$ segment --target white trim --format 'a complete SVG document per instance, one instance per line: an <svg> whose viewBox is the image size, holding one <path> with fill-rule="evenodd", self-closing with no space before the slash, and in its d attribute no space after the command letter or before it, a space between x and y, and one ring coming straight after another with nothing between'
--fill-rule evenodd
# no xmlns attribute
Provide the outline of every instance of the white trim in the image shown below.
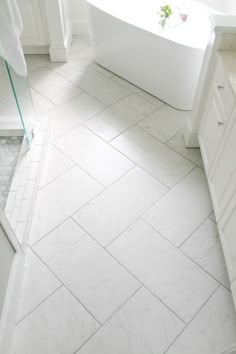
<svg viewBox="0 0 236 354"><path fill-rule="evenodd" d="M64 42L64 47L59 48L57 47L50 46L49 48L50 58L52 62L67 62L69 57L69 53L70 51L73 34L73 28L71 24Z"/></svg>
<svg viewBox="0 0 236 354"><path fill-rule="evenodd" d="M187 118L186 121L185 125L184 136L185 144L187 148L199 148L199 144L198 137L199 132L193 130L190 118Z"/></svg>
<svg viewBox="0 0 236 354"><path fill-rule="evenodd" d="M23 45L23 50L24 54L49 54L49 46L47 45Z"/></svg>

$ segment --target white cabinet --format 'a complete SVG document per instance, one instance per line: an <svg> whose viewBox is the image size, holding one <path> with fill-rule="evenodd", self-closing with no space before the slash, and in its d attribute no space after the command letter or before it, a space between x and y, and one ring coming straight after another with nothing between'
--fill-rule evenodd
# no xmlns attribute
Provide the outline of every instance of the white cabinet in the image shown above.
<svg viewBox="0 0 236 354"><path fill-rule="evenodd" d="M214 193L213 197L215 202L216 211L218 215L222 215L230 201L236 191L236 155L235 157L236 149L236 109L231 117L230 121L227 128L223 139L216 157L216 160L209 176L209 181L211 185L212 192Z"/></svg>
<svg viewBox="0 0 236 354"><path fill-rule="evenodd" d="M218 96L214 87L210 93L201 128L199 138L199 143L201 147L201 150L205 164L206 171L208 172L213 162L223 136L224 130L225 130L226 116L219 103Z"/></svg>
<svg viewBox="0 0 236 354"><path fill-rule="evenodd" d="M231 284L235 283L234 284L234 291L236 290L235 286L236 282L236 199L235 195L226 209L219 223L219 228L223 245L224 252L226 260L227 266L228 271ZM235 300L236 302L236 297Z"/></svg>
<svg viewBox="0 0 236 354"><path fill-rule="evenodd" d="M236 305L236 92L230 81L228 73L220 59L218 59L205 108L202 122L199 134L199 142L202 154L207 176L220 236L232 289L232 293Z"/></svg>
<svg viewBox="0 0 236 354"><path fill-rule="evenodd" d="M21 41L25 54L50 54L51 60L57 62L63 62L68 60L68 54L70 47L72 36L72 23L69 8L69 0L17 0L23 23L24 28Z"/></svg>
<svg viewBox="0 0 236 354"><path fill-rule="evenodd" d="M49 46L49 38L46 17L45 10L42 1L34 0L17 0L22 19L24 27L23 34L22 32L21 42L23 46Z"/></svg>

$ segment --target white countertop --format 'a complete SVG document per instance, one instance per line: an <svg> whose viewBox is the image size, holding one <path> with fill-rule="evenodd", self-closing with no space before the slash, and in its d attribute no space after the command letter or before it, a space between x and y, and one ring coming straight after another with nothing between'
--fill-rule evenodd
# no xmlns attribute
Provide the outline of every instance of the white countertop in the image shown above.
<svg viewBox="0 0 236 354"><path fill-rule="evenodd" d="M217 52L222 64L226 75L230 84L235 95L236 97L236 51L219 51Z"/></svg>

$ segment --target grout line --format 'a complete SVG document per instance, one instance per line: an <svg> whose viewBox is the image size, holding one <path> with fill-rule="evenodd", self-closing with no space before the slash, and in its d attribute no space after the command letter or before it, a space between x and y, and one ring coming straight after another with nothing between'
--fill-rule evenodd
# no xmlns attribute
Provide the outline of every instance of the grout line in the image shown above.
<svg viewBox="0 0 236 354"><path fill-rule="evenodd" d="M96 332L91 335L89 339L84 342L74 353L75 354L80 354L78 353L80 350L93 336L107 324L116 314L118 312L134 297L141 289L143 287L141 283L140 285L136 291L130 296L128 298L123 304L119 306L117 310L108 318Z"/></svg>
<svg viewBox="0 0 236 354"><path fill-rule="evenodd" d="M29 77L29 88L32 89L38 93L49 101L55 106L53 109L53 110L74 99L77 97L78 97L85 92L83 89L76 85L72 82L59 74L54 70L47 66L48 65L52 62L50 62L50 63L45 65L30 72L28 72L28 76L29 76L37 71L41 71L44 69L46 69L57 75L62 79L63 79L68 83L69 83L76 88L80 90L81 90L81 92L73 97L70 98L64 102L57 104L54 102L48 97L43 93L39 91L34 87L33 87ZM41 115L44 116L44 115L45 114ZM47 114L46 112L45 115Z"/></svg>
<svg viewBox="0 0 236 354"><path fill-rule="evenodd" d="M67 286L57 275L44 261L36 251L32 248L31 247L32 252L39 258L46 267L56 278L68 291L80 304L94 319L101 327L102 325L102 324L91 312L75 295Z"/></svg>
<svg viewBox="0 0 236 354"><path fill-rule="evenodd" d="M74 162L72 160L70 161L74 163L74 165L70 167L66 170L57 176L55 177L51 180L45 184L43 185L41 185L41 183L39 185L39 191L42 190L53 182L60 178L61 177L66 173L73 169L76 166ZM41 182L42 178L41 177L40 182Z"/></svg>
<svg viewBox="0 0 236 354"><path fill-rule="evenodd" d="M19 325L24 320L34 312L39 306L45 302L52 296L60 289L64 286L63 285L62 282L58 279L56 279L60 282L60 286L59 286L51 293L42 301L31 310L19 320L15 323L15 326ZM35 252L34 253L38 259L39 258L38 255L35 254ZM29 245L28 247L30 247ZM19 307L20 309L20 306Z"/></svg>
<svg viewBox="0 0 236 354"><path fill-rule="evenodd" d="M96 239L94 239L92 235L77 222L73 219L97 244L104 249L105 252L112 257L115 262L116 262L123 268L138 282L146 289L153 294L154 298L155 297L172 312L175 316L179 318L179 320L185 324L186 325L185 321L179 317L179 315L174 312L171 308L169 308L167 304L166 304L156 295L140 280L125 266L117 259L110 253L108 249L100 245Z"/></svg>
<svg viewBox="0 0 236 354"><path fill-rule="evenodd" d="M79 88L90 95L94 98L98 100L100 102L104 104L109 107L118 102L122 99L129 96L133 93L132 91L116 82L102 73L91 67L90 64L91 64L95 63L94 59L93 62L90 63L83 68L85 69L89 68L90 69L96 73L100 74L101 75L108 80L111 81L116 84L122 88L124 88L130 93L124 96L125 97L120 98L116 101L109 104L103 102L98 98L96 97L92 94L86 89L83 88L77 84L76 84L72 81L68 79L69 76L75 74L79 72L77 71L75 71L63 78L66 80L70 83L72 83L75 87Z"/></svg>
<svg viewBox="0 0 236 354"><path fill-rule="evenodd" d="M207 275L214 279L217 283L221 285L226 289L230 291L230 289L214 276L210 273L193 259L187 254L179 247L178 247L171 241L159 231L153 227L150 223L141 217L142 220L150 227L156 232L163 238L173 246L175 247L175 249L179 251L199 268L204 271ZM191 237L192 234L209 218L207 217L193 232L188 238Z"/></svg>
<svg viewBox="0 0 236 354"><path fill-rule="evenodd" d="M198 229L198 228L202 226L209 217L209 214L197 227L193 230L185 240L181 243L180 244L179 246L176 246L179 250L191 237Z"/></svg>
<svg viewBox="0 0 236 354"><path fill-rule="evenodd" d="M189 161L193 163L198 167L201 168L205 173L205 170L203 164L201 165L195 162L171 146L169 144L170 141L175 138L179 135L183 134L185 132L182 130L166 142L165 145L167 145L170 149L174 151ZM198 149L200 152L200 154L202 157L200 147L198 148L187 148L185 147L186 150L191 150L189 151L193 150L197 151Z"/></svg>
<svg viewBox="0 0 236 354"><path fill-rule="evenodd" d="M97 113L96 113L90 117L85 120L86 121L76 123L75 125L66 132L65 132L58 136L49 140L50 143L54 143L73 131L73 130L77 129L81 126L85 124L82 124L93 118L98 114L103 112L109 107L104 104L103 105L105 106L102 110ZM93 99L95 98L86 92L83 92L81 95L85 94ZM70 100L71 101L76 98L74 98ZM59 106L57 107L59 108L63 105ZM65 103L69 103L69 101L68 101ZM98 102L102 104L99 100ZM47 119L49 119L49 123L50 122L50 118ZM49 114L51 112L50 110ZM50 123L48 124L50 125Z"/></svg>
<svg viewBox="0 0 236 354"><path fill-rule="evenodd" d="M143 212L133 221L126 227L112 240L107 244L105 245L100 244L96 239L94 239L99 245L106 249L106 248L110 246L110 244L114 242L118 237L130 227L145 213L150 209L157 203L158 203L161 198L168 194L169 190L167 190L160 198L153 203L151 207L149 207ZM106 191L104 190L96 196L89 202L84 206L79 209L74 213L71 216L74 221L88 233L88 231L81 226L79 222L75 219L74 218L75 214L76 214L84 207L88 204L92 202L93 202L94 199L104 192ZM126 175L133 170L133 169L138 166L134 166L123 176L120 177L119 179L120 179ZM113 184L117 182L116 180ZM91 234L90 236L93 238L93 237ZM110 186L106 189L107 190Z"/></svg>
<svg viewBox="0 0 236 354"><path fill-rule="evenodd" d="M143 116L140 120L134 123L123 131L117 135L112 138L108 140L107 140L99 135L86 125L87 121L88 122L97 116L101 113L111 108L118 103L133 95L135 95L149 104L152 104L155 108L155 105L148 101L144 98L143 97L138 95L130 90L130 94L127 96L122 98L116 102L110 105L103 111L96 114L95 115L84 122L81 124L83 125L91 131L97 136L109 144L115 139L126 132L126 131L130 129L134 126L141 122L159 109L159 108L154 109L151 113L146 114L142 113L135 109L131 108L131 109L134 113L138 113Z"/></svg>
<svg viewBox="0 0 236 354"><path fill-rule="evenodd" d="M74 163L74 167L73 165L72 168L75 167L77 167L83 171L87 175L103 188L103 191L110 186L106 186L102 184L94 177L80 165L68 155L62 150L53 143L51 143L55 148L62 153Z"/></svg>
<svg viewBox="0 0 236 354"><path fill-rule="evenodd" d="M69 216L61 222L56 226L53 228L48 232L44 235L38 240L31 244L32 243L28 243L28 246L32 248L32 250L34 246L35 247L39 242L45 238L51 233L54 231L64 223L70 219L72 217L70 216Z"/></svg>
<svg viewBox="0 0 236 354"><path fill-rule="evenodd" d="M153 105L157 107L157 110L166 105L166 103L155 96L144 90L132 83L127 80L126 80L120 76L116 74L113 75L112 80L124 87L128 89L133 93L144 99L148 102L153 104ZM158 107L152 102L143 97L140 93L131 89L119 82L115 80L114 81L114 77L116 77L120 78L129 84L149 95L155 99L156 99L161 102L159 103L162 104Z"/></svg>
<svg viewBox="0 0 236 354"><path fill-rule="evenodd" d="M82 125L82 126L88 130L98 138L108 145L110 147L123 156L128 160L134 164L137 165L137 164L121 151L119 150L114 146L110 144L110 141L106 141L105 139L100 136L95 132L85 125L84 123L88 122L86 121L80 125ZM95 117L96 115L92 117L91 118L91 119ZM130 129L128 127L128 129L126 131ZM122 134L125 132L121 133ZM142 166L141 168L143 169Z"/></svg>
<svg viewBox="0 0 236 354"><path fill-rule="evenodd" d="M62 150L53 143L50 143L54 146L62 153L73 162L74 162L76 166L78 166L82 170L90 177L102 187L104 188L103 191L104 191L110 187L119 180L133 169L137 165L134 162L127 158L132 164L133 162L133 166L130 167L129 170L125 171L125 173L120 176L115 180L113 182L106 186L101 184L96 178L91 175L82 167L75 161L70 157ZM87 129L86 126L85 129ZM123 155L122 153L121 155Z"/></svg>
<svg viewBox="0 0 236 354"><path fill-rule="evenodd" d="M151 207L150 207L146 210L140 215L130 224L123 230L110 242L105 246L101 245L96 239L95 240L91 234L90 235L99 245L106 249L106 247L108 247L124 232L135 223L138 219L143 217L143 215L147 212L156 204L160 202L162 198L163 198L169 193L171 189L169 190L168 190L157 200L153 203ZM89 234L89 232L85 229L79 223L76 219L74 219L75 214L76 214L84 207L88 204L91 203L104 192L114 184L124 177L134 169L135 169L136 165L134 167L129 170L126 174L122 176L116 181L112 183L109 187L102 191L87 203L76 211L76 212L71 215L71 218L82 228ZM190 171L187 175L182 178L178 183L179 183L193 171ZM137 167L141 168L143 170L140 166ZM145 170L144 171L147 173Z"/></svg>
<svg viewBox="0 0 236 354"><path fill-rule="evenodd" d="M130 225L124 230L113 240L105 247L102 246L84 229L89 236L113 258L117 262L128 272L140 283L142 284L136 291L136 292L129 297L116 311L116 312L109 317L102 326L112 318L143 286L151 293L168 308L168 306L164 303L143 284L122 264L118 260L112 256L106 248L110 246L110 244L114 241L124 232L136 222L140 218L157 232L160 232L155 229L147 222L142 217L147 211L153 207L153 206L147 210L140 216ZM33 247L51 232L62 224L71 217L75 223L76 222L83 230L83 228L77 221L73 219L73 215L75 215L78 211L84 207L101 194L107 189L122 178L136 167L135 165L128 171L123 175L102 191L84 205L78 209L75 213L70 216L65 220L44 236L34 244L30 247ZM181 247L201 225L209 216L188 236L188 237L179 247L179 248L166 238L164 235L160 234L163 237L184 254L188 258L194 263L208 274L218 282L220 282L216 279L203 268L182 251ZM183 155L169 146L167 146L181 156L195 165L197 165L192 168L187 175L186 175L172 187L168 187L169 189L160 199L153 204L154 205L157 203L173 188L190 174L197 167L201 168L200 166L194 163ZM199 310L194 316L193 319L186 325L188 326L219 288L220 286L219 284L211 295L202 306ZM84 308L91 314L85 307L65 285L63 284L52 293L49 297L64 285L67 290L71 293ZM182 334L187 327L185 327L172 343L165 351L166 353L181 334ZM139 96L137 93L120 84L117 81L116 83L124 87L132 93L127 96L122 98L121 100L129 96L133 93ZM102 327L100 327L76 352L80 350L82 346L86 344ZM33 249L32 250L37 256L58 279L61 283L61 281L43 261L35 252ZM80 124L84 126L90 130L84 123L85 123L101 112L102 111ZM136 164L136 163L130 159L124 154L113 146L110 145L132 162ZM137 165L147 173L154 178L158 180L157 178L153 176L141 166ZM173 137L165 143L162 142L150 133L151 137L152 136L163 144L167 144ZM52 141L52 145L56 148L66 156L72 161L66 154L55 146ZM187 324L183 320L170 309L168 309L172 312L184 323ZM125 131L118 135L118 136L122 134L131 128L138 123L136 123L131 127L127 128ZM37 92L51 102L48 98L41 93L34 89ZM111 80L114 78L109 78L105 75L98 71L102 75ZM101 326L101 323L92 315L92 316ZM85 171L79 166L84 172L90 176L87 171ZM66 80L73 84L71 81L62 76ZM106 141L108 144L113 141L116 137L109 142ZM228 291L229 289L222 284L220 285L224 286ZM89 92L88 94L92 97L94 97ZM73 85L75 86L81 89L78 85ZM36 70L44 68L43 67L36 69ZM72 98L72 100L80 95ZM92 131L93 134L97 135L97 134ZM67 169L62 175L68 171ZM61 76L56 71L55 73ZM120 101L117 101L110 106L116 103ZM107 106L104 110L108 109ZM99 135L98 137L103 140ZM50 69L46 65L46 68ZM96 71L96 69L90 68L92 69ZM148 116L146 116L142 119L144 119ZM179 134L179 131L175 136ZM159 182L164 185L163 182ZM145 99L140 95L141 98ZM95 181L97 180L92 177ZM61 106L56 106L55 108ZM161 108L160 106L157 110ZM51 180L48 184L52 182ZM97 101L98 99L95 97ZM56 104L52 102L54 105ZM43 302L47 300L45 299ZM148 100L145 101L149 102ZM142 127L139 128L143 129ZM70 167L73 168L74 166ZM62 104L67 102L67 101Z"/></svg>
<svg viewBox="0 0 236 354"><path fill-rule="evenodd" d="M207 304L217 291L220 287L220 285L219 285L210 296L203 304L200 308L199 310L194 316L188 324L188 326L183 329L177 336L174 340L167 348L163 354L169 354L167 353L169 350L177 340L189 326L194 320L201 311Z"/></svg>
<svg viewBox="0 0 236 354"><path fill-rule="evenodd" d="M56 107L53 107L53 109L44 114L43 114L39 116L45 117L43 116L47 116L47 114L58 108L72 100L75 99L84 93L85 92L81 89L82 92L81 92L78 94L59 104L57 104L50 99L43 93L39 91L29 83L30 88L37 92L39 94L46 99ZM74 85L73 86L78 89L78 87Z"/></svg>
<svg viewBox="0 0 236 354"><path fill-rule="evenodd" d="M28 245L31 247L33 247L39 242L47 236L57 228L60 226L70 218L71 218L75 221L73 218L73 216L77 213L88 204L92 202L106 190L112 186L122 178L133 170L136 166L135 164L130 170L125 173L125 175L119 177L119 179L113 182L110 186L105 189L104 189L93 197L73 213L70 215L65 219L58 224L44 235L38 240L32 244ZM71 167L72 168L76 166ZM96 182L95 179L94 181Z"/></svg>
<svg viewBox="0 0 236 354"><path fill-rule="evenodd" d="M187 159L182 155L175 151L176 150L170 149L170 150L174 152L178 155L182 157L184 159L189 162L193 165L189 172L172 186L169 186L155 176L154 175L153 173L149 171L138 163L133 160L133 159L126 155L122 152L115 146L112 143L111 145L111 146L121 153L133 162L144 170L151 176L157 180L162 184L168 188L170 190L173 188L181 181L190 173L196 168L200 167L199 166L191 161ZM168 148L170 148L152 135L147 132L142 128L136 125L135 125L131 128L137 127L141 129L146 133ZM113 138L109 143L111 143L117 138Z"/></svg>

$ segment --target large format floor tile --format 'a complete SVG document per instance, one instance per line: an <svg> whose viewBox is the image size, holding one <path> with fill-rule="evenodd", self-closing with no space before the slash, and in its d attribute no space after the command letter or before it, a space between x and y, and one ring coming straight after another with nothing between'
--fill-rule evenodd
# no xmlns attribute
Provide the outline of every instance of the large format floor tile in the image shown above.
<svg viewBox="0 0 236 354"><path fill-rule="evenodd" d="M53 180L61 175L75 165L73 161L72 161L64 154L51 144L49 144L47 148L42 175L40 185L43 186L47 184Z"/></svg>
<svg viewBox="0 0 236 354"><path fill-rule="evenodd" d="M40 94L34 90L32 89L31 91L34 108L36 114L38 115L42 115L47 113L52 110L56 108L56 106L50 101Z"/></svg>
<svg viewBox="0 0 236 354"><path fill-rule="evenodd" d="M186 177L172 189L169 193L153 206L150 210L145 213L144 218L146 221L178 247L183 243L208 216L212 210L212 205L206 178L203 171L199 168L196 168Z"/></svg>
<svg viewBox="0 0 236 354"><path fill-rule="evenodd" d="M70 54L70 58L68 62L64 63L50 63L46 66L63 77L66 78L70 75L75 72L83 72L87 67L89 65L93 62L93 52L91 46L87 46L82 48L71 53Z"/></svg>
<svg viewBox="0 0 236 354"><path fill-rule="evenodd" d="M95 320L85 309L64 287L59 289L26 318L16 326L13 344L12 354L73 354L99 327L98 323Z"/></svg>
<svg viewBox="0 0 236 354"><path fill-rule="evenodd" d="M35 54L33 55L25 55L26 65L27 63L27 69L29 73L40 68L41 68L50 63L50 59L49 55L44 55L40 54L40 55Z"/></svg>
<svg viewBox="0 0 236 354"><path fill-rule="evenodd" d="M77 86L90 94L95 97L106 105L110 105L129 95L131 93L130 91L94 69L88 67L86 70L74 73L66 77Z"/></svg>
<svg viewBox="0 0 236 354"><path fill-rule="evenodd" d="M160 198L167 192L167 188L140 168L136 167L123 177L89 203L74 215L74 219L84 228L102 245L107 245L148 209Z"/></svg>
<svg viewBox="0 0 236 354"><path fill-rule="evenodd" d="M75 86L71 83L60 76L56 73L44 67L37 70L29 74L29 80L31 87L47 98L55 104L59 105L77 96L82 93L82 90Z"/></svg>
<svg viewBox="0 0 236 354"><path fill-rule="evenodd" d="M113 78L114 81L125 87L131 91L131 92L135 93L156 106L158 108L164 105L164 103L157 98L145 91L134 85L128 81L116 75Z"/></svg>
<svg viewBox="0 0 236 354"><path fill-rule="evenodd" d="M203 163L201 153L199 148L186 148L184 139L184 135L182 131L181 133L178 134L169 141L168 141L167 145L188 159L200 167L203 168Z"/></svg>
<svg viewBox="0 0 236 354"><path fill-rule="evenodd" d="M143 119L145 115L149 114L157 108L151 103L145 100L139 96L134 94L132 94L127 97L116 103L107 109L85 123L86 126L93 131L102 138L107 141L111 140L117 136L136 123Z"/></svg>
<svg viewBox="0 0 236 354"><path fill-rule="evenodd" d="M124 174L134 167L134 163L128 159L85 127L81 126L79 128L75 129L61 138L55 141L55 145L89 174L100 183L104 186L108 186L111 184Z"/></svg>
<svg viewBox="0 0 236 354"><path fill-rule="evenodd" d="M143 90L95 63L93 51L87 36L75 36L67 63L51 63L48 55L26 56L36 114L49 122L51 134L32 226L29 249L12 354L218 354L236 342L236 316L231 294L227 289L229 283L212 207L199 149L187 149L184 142L183 127L185 117L188 113L175 110ZM6 109L13 100L8 80L0 63L1 82L0 89L0 109L11 118L13 109ZM33 177L34 168L29 171Z"/></svg>
<svg viewBox="0 0 236 354"><path fill-rule="evenodd" d="M184 125L186 118L189 113L184 111L180 111L173 108L167 105L164 105L156 111L139 123L139 126L163 142L166 142L182 130L184 129Z"/></svg>
<svg viewBox="0 0 236 354"><path fill-rule="evenodd" d="M157 299L145 289L143 288L136 293L134 297L127 302L105 325L105 326L96 333L95 336L78 351L77 354L160 354L164 352L170 344L184 328L184 324Z"/></svg>
<svg viewBox="0 0 236 354"><path fill-rule="evenodd" d="M220 287L195 318L174 343L167 352L167 354L219 354L236 342L236 321L235 310L231 295L229 291L222 287Z"/></svg>
<svg viewBox="0 0 236 354"><path fill-rule="evenodd" d="M67 102L51 112L47 114L49 121L49 125L51 133L51 140L53 140L68 132L96 114L104 110L106 106L89 95L84 93L79 96Z"/></svg>
<svg viewBox="0 0 236 354"><path fill-rule="evenodd" d="M28 248L26 257L23 282L19 307L18 319L20 320L40 304L48 297L58 288L62 285L60 282L41 261L31 250L32 249Z"/></svg>
<svg viewBox="0 0 236 354"><path fill-rule="evenodd" d="M173 245L142 220L138 220L108 247L108 251L138 279L143 283L165 304L171 309L184 321L188 323L199 310L204 303L212 294L219 284L215 280L189 259Z"/></svg>
<svg viewBox="0 0 236 354"><path fill-rule="evenodd" d="M84 205L101 191L102 187L93 179L84 172L79 167L75 166L53 181L40 190L38 194L31 231L30 240L31 245L36 242L57 226Z"/></svg>
<svg viewBox="0 0 236 354"><path fill-rule="evenodd" d="M88 46L88 45L87 41L82 40L79 36L74 35L72 39L71 48L70 47L70 52L73 53L83 48Z"/></svg>
<svg viewBox="0 0 236 354"><path fill-rule="evenodd" d="M100 246L77 225L73 220L69 219L37 244L34 249L41 258L53 271L88 310L101 322L105 321L140 287L140 283L137 281Z"/></svg>
<svg viewBox="0 0 236 354"><path fill-rule="evenodd" d="M110 78L113 77L114 77L115 74L110 71L99 65L95 62L94 62L90 64L90 67L95 70Z"/></svg>
<svg viewBox="0 0 236 354"><path fill-rule="evenodd" d="M209 219L207 219L191 236L186 242L182 245L181 250L192 259L224 285L229 288L229 281L222 249L220 238L219 238L217 226L215 222Z"/></svg>
<svg viewBox="0 0 236 354"><path fill-rule="evenodd" d="M191 162L187 160L156 139L139 127L133 127L112 141L112 145L127 156L136 163L143 168L153 176L169 187L172 187L188 173L194 166Z"/></svg>

